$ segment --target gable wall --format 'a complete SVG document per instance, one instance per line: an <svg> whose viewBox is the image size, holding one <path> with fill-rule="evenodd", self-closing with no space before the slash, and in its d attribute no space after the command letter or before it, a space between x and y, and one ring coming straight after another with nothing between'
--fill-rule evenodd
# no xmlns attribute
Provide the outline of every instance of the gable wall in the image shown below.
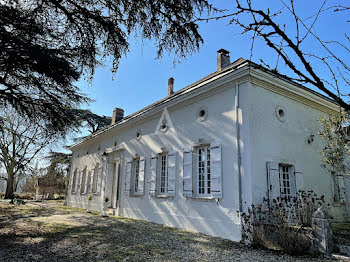
<svg viewBox="0 0 350 262"><path fill-rule="evenodd" d="M303 182L303 189L301 185L296 189L313 190L320 196L325 194L325 199L328 203L333 204L333 186L331 177L325 169L321 167L322 161L320 153L324 145L319 133L322 127L318 119L326 114L317 109L265 89L260 83L256 84L251 83L241 90L241 104L243 118L242 125L242 129L249 131L244 135L243 133L244 144L249 146L243 150L242 161L248 161L252 165L246 165L246 174L250 180L246 183L249 189L244 197L248 207L251 203L258 203L262 201L263 197L267 197L267 177L266 162L271 161L282 163L287 163L295 166L295 172L302 172ZM336 203L336 207L331 210L336 220L343 219L345 205L339 208ZM285 115L285 121L281 122L276 116L276 110L277 106L283 108ZM310 145L307 141L310 135L314 135L314 140ZM252 183L249 187L249 181Z"/></svg>

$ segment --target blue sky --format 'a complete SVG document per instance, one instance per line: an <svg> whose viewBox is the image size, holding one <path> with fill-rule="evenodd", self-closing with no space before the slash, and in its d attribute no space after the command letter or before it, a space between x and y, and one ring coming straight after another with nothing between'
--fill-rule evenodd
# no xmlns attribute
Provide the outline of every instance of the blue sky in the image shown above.
<svg viewBox="0 0 350 262"><path fill-rule="evenodd" d="M103 67L98 68L91 83L81 80L78 85L84 93L96 101L83 106L98 114L111 116L115 106L125 109L126 116L158 100L164 98L167 94L167 79L172 76L175 80L174 89L176 91L194 82L216 70L216 50L223 48L231 52L231 62L241 57L249 59L251 43L249 36L238 34L242 30L234 25L227 25L228 20L200 22L200 29L204 42L198 53L189 56L174 66L172 54L166 53L161 59L155 60L156 52L155 43L151 41L145 41L136 37L130 38L130 52L121 59L119 68L116 74L111 74L109 62ZM347 12L336 14L329 13L322 15L315 29L320 36L330 40L337 39L348 31L350 23L345 23ZM260 58L273 65L277 57L263 42L257 42L255 46L252 60L259 63ZM302 1L296 0L296 8L301 17L305 18L314 13L321 5L323 1L317 0ZM272 11L281 8L281 1L277 0L254 1L264 6L258 6L266 9L268 6ZM318 54L323 54L320 48L314 41L304 42L304 47ZM233 9L233 1L226 0L215 3L219 8ZM279 22L288 24L292 21L290 16L280 15ZM280 72L290 74L281 63ZM316 64L317 71L322 75L323 71L322 67ZM294 26L287 26L287 30L296 31ZM337 3L335 1L329 3Z"/></svg>

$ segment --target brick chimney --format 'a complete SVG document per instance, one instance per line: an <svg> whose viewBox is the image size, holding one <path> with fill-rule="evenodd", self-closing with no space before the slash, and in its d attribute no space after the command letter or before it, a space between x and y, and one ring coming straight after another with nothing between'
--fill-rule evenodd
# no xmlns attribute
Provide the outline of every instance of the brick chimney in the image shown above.
<svg viewBox="0 0 350 262"><path fill-rule="evenodd" d="M113 111L112 121L111 123L112 125L124 118L124 110L120 108L115 107L115 109Z"/></svg>
<svg viewBox="0 0 350 262"><path fill-rule="evenodd" d="M219 49L217 52L217 72L221 71L222 70L230 64L230 56L229 54L230 52L224 49Z"/></svg>
<svg viewBox="0 0 350 262"><path fill-rule="evenodd" d="M172 95L174 93L173 88L174 90L174 77L173 79L172 77L168 79L168 96Z"/></svg>

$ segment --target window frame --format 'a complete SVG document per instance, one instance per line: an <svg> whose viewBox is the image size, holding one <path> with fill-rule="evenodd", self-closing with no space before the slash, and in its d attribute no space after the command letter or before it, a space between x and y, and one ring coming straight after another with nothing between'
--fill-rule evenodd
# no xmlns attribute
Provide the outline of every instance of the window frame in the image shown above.
<svg viewBox="0 0 350 262"><path fill-rule="evenodd" d="M139 157L132 159L131 178L132 176L131 190L131 194L134 195L138 194L139 190L138 192L139 173L140 173L140 157ZM136 172L137 171L139 172Z"/></svg>
<svg viewBox="0 0 350 262"><path fill-rule="evenodd" d="M210 144L204 144L196 147L194 151L194 165L195 171L194 173L195 197L200 198L208 198L212 197L211 190L211 171L210 156L210 152L211 148ZM203 156L202 152L200 155L200 150L205 150L205 155L204 153L205 159L201 161L204 162L204 167L201 167L204 172L203 181L204 185L200 188L204 190L204 194L200 192L199 177L200 168L199 166L200 160L199 158L201 154ZM208 164L209 166L209 180L208 177ZM208 156L208 151L209 153L209 159Z"/></svg>
<svg viewBox="0 0 350 262"><path fill-rule="evenodd" d="M77 180L76 182L78 171L76 168L73 172L72 181L71 189L71 193L76 194L76 189L77 183L76 185Z"/></svg>
<svg viewBox="0 0 350 262"><path fill-rule="evenodd" d="M95 166L94 170L92 171L94 172L93 175L93 179L91 191L94 194L98 194L98 176L99 168L99 164L98 162ZM94 190L95 187L95 192Z"/></svg>
<svg viewBox="0 0 350 262"><path fill-rule="evenodd" d="M166 196L168 193L168 163L169 159L168 156L168 152L163 152L159 154L158 155L157 160L158 158L157 173L157 181L158 179L157 186L157 195L162 196ZM165 157L165 174L164 179L165 177L164 186L164 192L162 192L162 179L163 157Z"/></svg>
<svg viewBox="0 0 350 262"><path fill-rule="evenodd" d="M296 197L292 195L293 191L296 193L297 192L297 188L295 182L293 185L293 180L294 182L296 178L295 179L294 165L283 163L278 163L279 186L279 188L281 197ZM286 179L284 175L288 175L288 179ZM289 170L285 171L286 167ZM291 177L294 176L294 179ZM294 191L293 189L292 187L294 187ZM286 191L287 189L287 193L285 193ZM288 186L285 185L287 184Z"/></svg>

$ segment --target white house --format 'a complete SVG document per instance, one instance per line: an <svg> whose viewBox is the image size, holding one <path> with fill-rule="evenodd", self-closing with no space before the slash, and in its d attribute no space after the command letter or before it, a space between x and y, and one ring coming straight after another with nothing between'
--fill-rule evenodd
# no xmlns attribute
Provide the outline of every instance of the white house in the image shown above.
<svg viewBox="0 0 350 262"><path fill-rule="evenodd" d="M258 203L265 197L293 194L300 189L312 189L319 194L324 194L327 202L331 203L334 217L337 221L349 219L349 196L346 192L350 187L350 180L340 177L336 182L321 165L320 151L323 143L317 133L322 129L318 120L320 116L337 113L338 107L331 100L309 89L295 83L252 62L241 58L231 64L228 51L220 49L217 56L217 71L178 91L173 93L173 78L169 79L167 97L131 115L124 117L122 109L115 108L111 125L72 145L70 149L73 153L69 187L67 199L68 205L86 208L89 194L93 192L92 209L102 211L104 196L109 196L109 205L116 215L142 219L158 223L201 232L237 241L241 239L241 227L238 212L246 210L252 203Z"/></svg>

